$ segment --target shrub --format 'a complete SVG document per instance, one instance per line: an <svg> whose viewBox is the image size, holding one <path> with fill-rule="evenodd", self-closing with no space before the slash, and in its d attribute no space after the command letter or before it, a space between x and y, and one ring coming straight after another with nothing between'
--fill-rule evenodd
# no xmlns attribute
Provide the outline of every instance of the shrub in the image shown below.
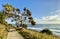
<svg viewBox="0 0 60 39"><path fill-rule="evenodd" d="M23 28L27 28L27 25L25 24L22 25Z"/></svg>
<svg viewBox="0 0 60 39"><path fill-rule="evenodd" d="M44 29L40 32L43 33L45 33L49 35L52 35L52 32L48 29Z"/></svg>

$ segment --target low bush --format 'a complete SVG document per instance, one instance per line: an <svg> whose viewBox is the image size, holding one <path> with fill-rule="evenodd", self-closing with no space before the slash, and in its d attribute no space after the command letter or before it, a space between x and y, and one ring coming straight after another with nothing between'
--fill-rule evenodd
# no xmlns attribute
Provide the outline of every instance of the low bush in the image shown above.
<svg viewBox="0 0 60 39"><path fill-rule="evenodd" d="M27 25L25 24L22 25L23 28L27 28Z"/></svg>
<svg viewBox="0 0 60 39"><path fill-rule="evenodd" d="M49 35L52 35L52 31L51 31L48 29L44 29L39 33L45 33Z"/></svg>

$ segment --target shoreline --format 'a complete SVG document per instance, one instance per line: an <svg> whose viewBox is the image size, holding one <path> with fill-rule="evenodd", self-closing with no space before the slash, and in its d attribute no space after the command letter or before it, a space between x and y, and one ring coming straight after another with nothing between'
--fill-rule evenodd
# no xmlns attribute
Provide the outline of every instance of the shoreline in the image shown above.
<svg viewBox="0 0 60 39"><path fill-rule="evenodd" d="M57 33L60 33L60 32L54 32L52 31L53 35L58 36L60 37L60 34ZM39 30L35 30L35 29L27 29L35 32L40 32L41 30L39 31ZM43 30L43 29L42 29ZM51 30L50 30L51 31Z"/></svg>

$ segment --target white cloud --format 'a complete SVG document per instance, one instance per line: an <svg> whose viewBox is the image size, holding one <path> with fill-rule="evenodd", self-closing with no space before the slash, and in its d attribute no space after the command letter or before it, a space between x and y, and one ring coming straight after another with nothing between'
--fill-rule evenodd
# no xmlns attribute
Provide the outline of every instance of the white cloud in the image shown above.
<svg viewBox="0 0 60 39"><path fill-rule="evenodd" d="M60 10L57 10L53 12L50 12L55 14L48 16L44 16L40 19L36 19L34 20L38 23L36 24L60 24Z"/></svg>
<svg viewBox="0 0 60 39"><path fill-rule="evenodd" d="M44 17L43 16L41 20L46 21L56 21L58 18L60 20L58 15L54 15L52 16L48 16Z"/></svg>

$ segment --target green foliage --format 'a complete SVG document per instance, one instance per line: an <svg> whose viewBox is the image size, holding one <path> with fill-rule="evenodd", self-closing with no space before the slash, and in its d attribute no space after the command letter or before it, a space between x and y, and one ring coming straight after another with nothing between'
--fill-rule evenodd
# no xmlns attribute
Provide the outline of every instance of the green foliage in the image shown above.
<svg viewBox="0 0 60 39"><path fill-rule="evenodd" d="M31 16L31 13L29 9L26 9L26 7L24 7L24 11L26 11L27 16Z"/></svg>
<svg viewBox="0 0 60 39"><path fill-rule="evenodd" d="M0 18L2 19L6 18L5 17L4 13L0 12Z"/></svg>
<svg viewBox="0 0 60 39"><path fill-rule="evenodd" d="M6 11L13 11L14 8L10 5L9 4L6 4L4 5L3 6Z"/></svg>
<svg viewBox="0 0 60 39"><path fill-rule="evenodd" d="M48 29L44 29L40 32L43 33L45 33L49 35L52 35L52 32Z"/></svg>
<svg viewBox="0 0 60 39"><path fill-rule="evenodd" d="M5 14L1 12L0 13L0 23L3 23L5 20Z"/></svg>
<svg viewBox="0 0 60 39"><path fill-rule="evenodd" d="M22 25L23 28L27 28L27 25L25 24Z"/></svg>
<svg viewBox="0 0 60 39"><path fill-rule="evenodd" d="M31 14L30 10L27 9L27 12L28 16L31 16Z"/></svg>
<svg viewBox="0 0 60 39"><path fill-rule="evenodd" d="M26 7L25 6L23 10L26 11Z"/></svg>
<svg viewBox="0 0 60 39"><path fill-rule="evenodd" d="M35 21L33 19L31 15L31 11L29 9L26 8L24 8L24 13L22 13L20 12L20 9L16 8L9 4L5 4L5 5L3 5L4 10L3 11L4 14L5 14L6 18L10 18L11 17L12 18L12 23L13 21L16 21L17 27L19 27L20 23L23 24L22 26L23 28L27 28L27 25L22 23L25 22L25 20L27 20L27 17L29 20L32 20L32 21L29 22L33 25L35 25ZM0 17L1 19L3 19L2 17ZM25 18L23 16L25 16ZM24 21L23 19L25 19ZM19 21L22 20L22 21ZM18 14L20 14L18 15ZM29 18L29 17L31 17ZM4 16L4 15L3 16ZM21 15L21 16L20 15ZM23 18L23 19L22 19Z"/></svg>
<svg viewBox="0 0 60 39"><path fill-rule="evenodd" d="M33 19L31 22L32 25L35 25L36 23Z"/></svg>
<svg viewBox="0 0 60 39"><path fill-rule="evenodd" d="M10 26L12 26L12 24L7 24Z"/></svg>

